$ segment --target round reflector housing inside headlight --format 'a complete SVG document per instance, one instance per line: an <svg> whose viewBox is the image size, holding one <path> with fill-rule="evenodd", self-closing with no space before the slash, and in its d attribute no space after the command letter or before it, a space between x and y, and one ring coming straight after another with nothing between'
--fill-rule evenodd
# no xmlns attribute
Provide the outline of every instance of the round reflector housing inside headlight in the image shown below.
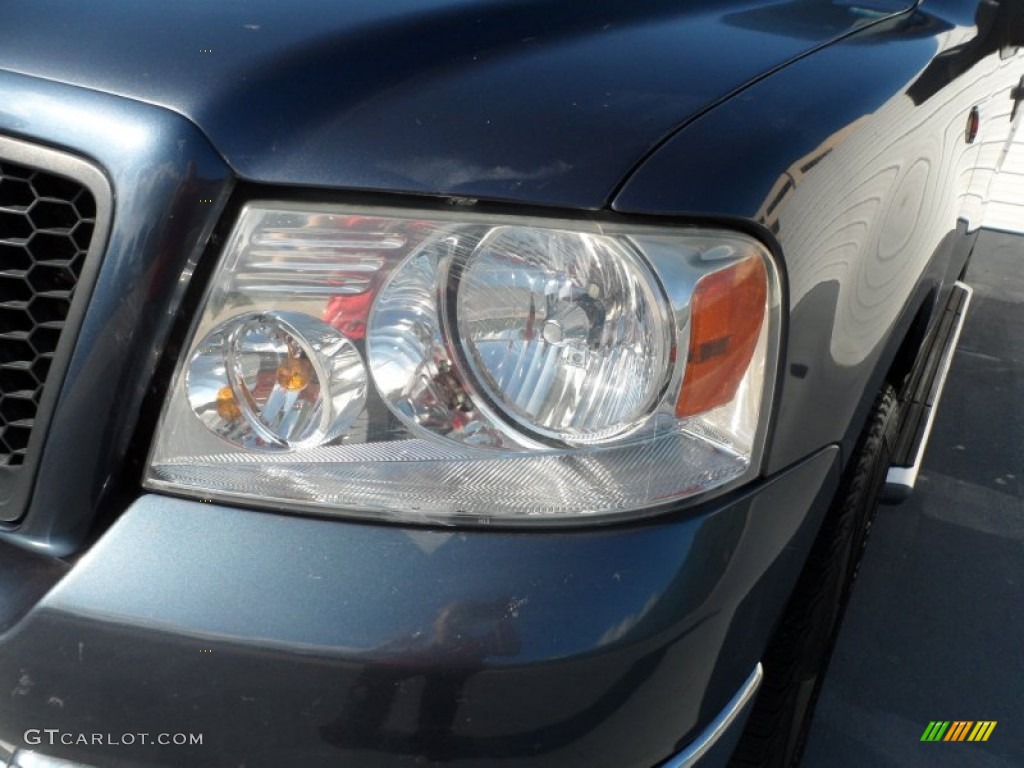
<svg viewBox="0 0 1024 768"><path fill-rule="evenodd" d="M232 443L251 449L293 449L313 446L338 436L351 425L365 404L367 376L362 359L352 342L336 330L314 318L292 311L239 314L212 330L197 347L186 373L186 392L194 412L215 434Z"/></svg>
<svg viewBox="0 0 1024 768"><path fill-rule="evenodd" d="M640 424L651 413L668 378L672 345L672 322L666 315L667 303L652 273L624 242L590 234L509 226L494 227L460 266L455 312L459 340L474 378L500 412L526 431L568 443L588 443L616 436Z"/></svg>

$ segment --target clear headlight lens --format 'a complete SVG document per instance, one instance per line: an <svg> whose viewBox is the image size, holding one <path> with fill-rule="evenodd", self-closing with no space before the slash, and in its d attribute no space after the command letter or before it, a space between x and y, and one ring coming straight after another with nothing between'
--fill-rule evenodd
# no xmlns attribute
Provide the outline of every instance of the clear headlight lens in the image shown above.
<svg viewBox="0 0 1024 768"><path fill-rule="evenodd" d="M251 205L244 211L225 249L168 397L151 456L146 483L152 488L273 505L434 521L571 519L628 512L734 485L755 473L773 382L779 318L779 280L765 248L743 235L721 231L618 227L588 222L384 210L319 210Z"/></svg>

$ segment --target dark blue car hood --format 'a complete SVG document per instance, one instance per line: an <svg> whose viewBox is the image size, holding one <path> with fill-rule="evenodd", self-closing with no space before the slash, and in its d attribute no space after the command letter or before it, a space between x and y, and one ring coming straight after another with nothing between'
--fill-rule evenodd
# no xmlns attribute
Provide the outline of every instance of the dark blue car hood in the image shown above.
<svg viewBox="0 0 1024 768"><path fill-rule="evenodd" d="M158 4L131 0L70 3L53 0L5 0L0 7L0 68L106 91L165 106L195 121L241 177L265 182L494 198L588 208L600 207L630 170L662 139L689 118L764 73L901 7L903 0L870 0L855 7L819 0L772 4L735 1L597 0L410 0L270 2L263 0L179 0Z"/></svg>

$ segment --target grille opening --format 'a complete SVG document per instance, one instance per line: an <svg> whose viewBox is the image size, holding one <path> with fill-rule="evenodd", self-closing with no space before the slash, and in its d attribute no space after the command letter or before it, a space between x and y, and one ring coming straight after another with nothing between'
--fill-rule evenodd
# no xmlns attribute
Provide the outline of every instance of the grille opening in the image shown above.
<svg viewBox="0 0 1024 768"><path fill-rule="evenodd" d="M27 390L35 390L39 383L29 368L0 368L0 391L9 392L15 392Z"/></svg>
<svg viewBox="0 0 1024 768"><path fill-rule="evenodd" d="M15 179L6 179L4 184L0 185L0 208L8 208L12 214L22 213L34 202L35 196L30 185L25 182Z"/></svg>
<svg viewBox="0 0 1024 768"><path fill-rule="evenodd" d="M74 200L82 188L80 184L72 180L62 177L38 172L29 177L29 181L38 198L51 198L56 200L69 202Z"/></svg>
<svg viewBox="0 0 1024 768"><path fill-rule="evenodd" d="M5 271L14 270L25 270L32 266L32 262L30 254L21 246L9 244L0 239L0 268ZM1 233L0 238L4 238Z"/></svg>
<svg viewBox="0 0 1024 768"><path fill-rule="evenodd" d="M52 358L50 357L39 357L35 362L31 364L30 370L37 380L41 382L45 381L50 369Z"/></svg>
<svg viewBox="0 0 1024 768"><path fill-rule="evenodd" d="M23 309L33 297L33 291L23 276L24 273L16 274L7 273L0 277L0 294L5 308L14 310Z"/></svg>
<svg viewBox="0 0 1024 768"><path fill-rule="evenodd" d="M29 167L7 161L0 161L0 177L6 177L10 179L22 179L26 180L32 177L35 171Z"/></svg>
<svg viewBox="0 0 1024 768"><path fill-rule="evenodd" d="M23 311L4 306L0 306L0 334L6 334L12 332L28 332L32 330L34 326L32 319ZM0 378L0 392L6 389Z"/></svg>
<svg viewBox="0 0 1024 768"><path fill-rule="evenodd" d="M35 232L26 246L37 262L54 262L63 263L73 259L78 251L78 247L69 234L58 234L51 232Z"/></svg>
<svg viewBox="0 0 1024 768"><path fill-rule="evenodd" d="M39 228L47 227L68 230L78 223L79 215L70 202L47 200L36 201L28 212L30 220Z"/></svg>
<svg viewBox="0 0 1024 768"><path fill-rule="evenodd" d="M0 415L9 422L30 421L34 416L36 410L33 400L35 391L24 391L4 395L0 400Z"/></svg>
<svg viewBox="0 0 1024 768"><path fill-rule="evenodd" d="M50 367L61 336L95 227L96 203L91 193L78 181L6 160L0 162L0 465L12 467L22 466Z"/></svg>
<svg viewBox="0 0 1024 768"><path fill-rule="evenodd" d="M33 230L32 223L24 216L24 212L15 210L11 208L0 209L0 237L7 241L16 240L24 240L30 236ZM22 243L14 243L19 246ZM0 191L2 191L2 186L0 186Z"/></svg>
<svg viewBox="0 0 1024 768"><path fill-rule="evenodd" d="M10 466L19 466L23 463L29 439L31 435L32 424L14 423L4 426L0 431L0 463Z"/></svg>

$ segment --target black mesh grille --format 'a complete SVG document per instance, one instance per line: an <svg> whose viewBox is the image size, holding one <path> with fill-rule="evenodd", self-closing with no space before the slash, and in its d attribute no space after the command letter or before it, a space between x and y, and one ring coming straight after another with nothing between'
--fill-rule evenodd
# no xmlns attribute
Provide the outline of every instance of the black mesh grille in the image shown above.
<svg viewBox="0 0 1024 768"><path fill-rule="evenodd" d="M15 467L23 463L44 386L95 227L96 203L87 188L69 179L7 161L0 161L0 465Z"/></svg>

